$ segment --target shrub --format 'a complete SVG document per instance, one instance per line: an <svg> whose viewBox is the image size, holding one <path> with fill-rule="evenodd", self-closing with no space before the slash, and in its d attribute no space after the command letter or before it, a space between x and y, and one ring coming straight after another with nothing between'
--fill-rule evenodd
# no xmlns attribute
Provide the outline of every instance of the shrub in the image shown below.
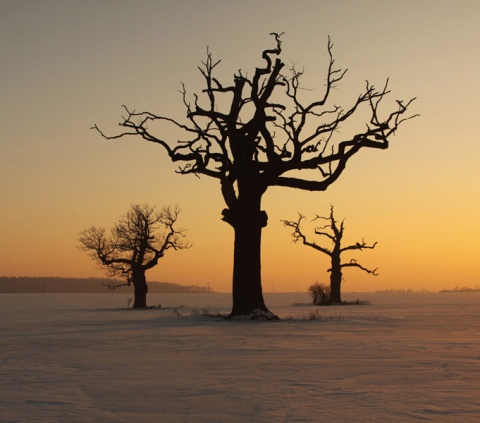
<svg viewBox="0 0 480 423"><path fill-rule="evenodd" d="M313 304L318 305L324 305L328 303L330 299L330 286L317 282L309 287L308 291L313 300Z"/></svg>

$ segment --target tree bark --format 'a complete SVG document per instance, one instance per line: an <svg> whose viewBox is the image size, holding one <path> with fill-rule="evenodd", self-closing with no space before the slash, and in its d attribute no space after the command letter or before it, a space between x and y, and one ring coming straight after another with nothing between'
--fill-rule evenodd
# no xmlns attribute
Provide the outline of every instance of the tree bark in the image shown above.
<svg viewBox="0 0 480 423"><path fill-rule="evenodd" d="M146 308L147 306L146 300L148 288L146 281L145 271L139 270L138 271L134 271L132 276L132 280L134 287L134 301L133 308Z"/></svg>
<svg viewBox="0 0 480 423"><path fill-rule="evenodd" d="M332 255L332 264L330 280L330 304L337 304L342 302L341 297L341 289L342 273L341 268L340 257L338 254L338 259Z"/></svg>
<svg viewBox="0 0 480 423"><path fill-rule="evenodd" d="M261 283L261 236L262 228L259 224L255 224L245 219L240 219L234 228L235 239L234 244L233 288L233 306L231 315L247 315L251 314L256 310L268 312L264 302Z"/></svg>
<svg viewBox="0 0 480 423"><path fill-rule="evenodd" d="M251 316L251 318L268 319L278 319L278 317L269 311L264 302L261 281L261 242L262 228L267 225L267 214L260 210L260 199L247 201L242 201L233 213L229 208L223 212L224 220L231 224L234 230L234 250L233 281L232 285L233 305L230 317L243 316Z"/></svg>

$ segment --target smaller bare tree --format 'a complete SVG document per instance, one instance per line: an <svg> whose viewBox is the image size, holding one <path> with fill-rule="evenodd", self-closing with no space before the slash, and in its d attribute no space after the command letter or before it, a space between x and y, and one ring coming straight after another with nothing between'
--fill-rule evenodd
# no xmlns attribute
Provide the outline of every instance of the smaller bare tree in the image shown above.
<svg viewBox="0 0 480 423"><path fill-rule="evenodd" d="M180 250L191 247L189 243L185 241L186 230L174 228L180 212L180 208L168 206L159 211L153 206L147 204L141 205L131 205L131 209L116 222L107 234L106 228L98 227L91 227L82 231L79 238L80 250L88 252L92 258L108 271L109 276L122 278L126 283L111 284L108 288L113 289L123 286L134 285L134 301L133 308L147 307L146 300L148 289L145 272L158 264L158 260L163 257L168 249Z"/></svg>
<svg viewBox="0 0 480 423"><path fill-rule="evenodd" d="M325 225L315 228L314 233L319 236L328 238L333 245L332 248L323 247L313 242L308 241L306 236L302 233L301 226L301 222L305 217L299 213L299 217L297 221L292 221L282 220L285 226L293 228L292 236L296 244L299 240L305 245L309 246L329 256L331 260L331 268L327 270L330 274L330 303L341 303L341 293L342 269L348 267L356 267L375 276L378 276L377 268L371 270L361 265L354 259L352 259L346 263L342 263L341 257L344 252L351 251L369 249L375 248L377 242L371 245L367 245L364 240L342 248L342 240L344 232L344 220L338 225L334 217L334 209L331 205L329 217L317 216L311 221L322 220L328 221Z"/></svg>

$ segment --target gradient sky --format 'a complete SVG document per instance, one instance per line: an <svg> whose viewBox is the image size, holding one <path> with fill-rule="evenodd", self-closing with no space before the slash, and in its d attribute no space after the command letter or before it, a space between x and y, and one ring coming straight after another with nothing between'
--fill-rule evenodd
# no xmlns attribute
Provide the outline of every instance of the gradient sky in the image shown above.
<svg viewBox="0 0 480 423"><path fill-rule="evenodd" d="M76 248L79 231L92 225L108 227L134 203L179 204L183 209L180 220L194 246L191 250L170 253L147 275L149 279L186 284L209 285L217 291L230 291L234 232L220 218L224 206L217 180L178 175L161 147L132 138L108 142L89 128L96 123L110 134L118 130L123 103L138 111L147 110L182 120L185 114L179 92L183 81L191 94L203 89L197 66L205 56L206 45L222 63L217 78L228 84L238 68L251 73L256 66L263 66L261 51L274 45L270 32L283 32L283 59L305 68L304 84L320 91L325 77L327 36L333 39L336 64L349 70L341 86L334 93L345 107L363 90L366 78L380 88L390 77L391 100L417 98L411 109L422 116L403 124L386 151L363 150L352 159L342 177L326 192L313 193L283 188L271 188L264 197L263 206L269 216L269 226L264 230L262 264L264 291L305 291L312 282L328 282L326 257L307 247L294 244L279 219L295 219L298 211L310 217L327 214L332 203L338 218L346 218L346 241L378 241L378 248L354 255L365 266L378 267L380 276L373 277L355 269L345 270L343 290L412 289L438 289L480 285L480 261L478 243L480 236L480 51L480 3L476 0L337 1L209 0L201 1L105 0L0 0L0 274L10 276L49 276L86 277L103 275L94 262Z"/></svg>

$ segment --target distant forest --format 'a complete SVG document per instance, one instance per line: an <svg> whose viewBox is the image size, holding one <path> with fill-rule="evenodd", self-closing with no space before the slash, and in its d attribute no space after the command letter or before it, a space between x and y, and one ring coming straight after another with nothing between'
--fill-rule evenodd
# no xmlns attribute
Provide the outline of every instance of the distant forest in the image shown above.
<svg viewBox="0 0 480 423"><path fill-rule="evenodd" d="M463 292L480 292L480 286L476 285L474 288L466 287L456 287L453 289L445 289L438 292L442 293Z"/></svg>
<svg viewBox="0 0 480 423"><path fill-rule="evenodd" d="M116 282L121 284L121 281L105 278L72 278L50 277L5 277L0 277L0 294L5 293L102 293L109 292L108 285ZM186 286L178 284L166 282L148 282L149 293L202 293L213 292L208 287L192 286ZM123 286L114 290L118 293L131 293L134 286Z"/></svg>

